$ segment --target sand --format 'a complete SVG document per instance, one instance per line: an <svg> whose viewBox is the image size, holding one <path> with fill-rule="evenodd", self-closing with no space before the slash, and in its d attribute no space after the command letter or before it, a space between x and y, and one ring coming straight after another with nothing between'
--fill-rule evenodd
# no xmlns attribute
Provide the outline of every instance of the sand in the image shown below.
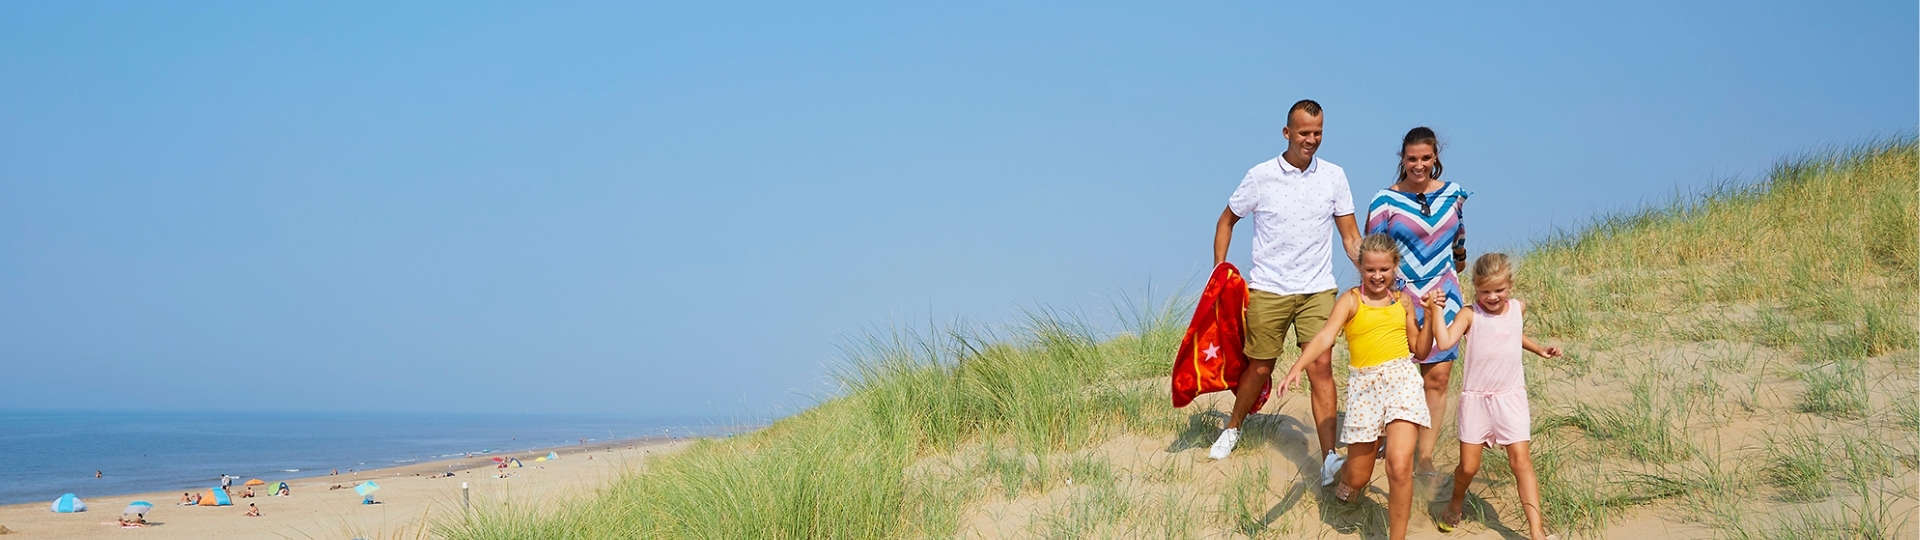
<svg viewBox="0 0 1920 540"><path fill-rule="evenodd" d="M87 512L68 514L50 513L47 501L0 507L0 525L13 531L4 538L337 538L431 538L433 520L455 518L462 512L461 483L468 484L474 505L497 505L507 501L549 511L556 500L591 494L624 471L643 469L649 456L676 451L691 443L691 439L629 441L497 455L520 458L526 467L497 470L490 456L457 459L337 475L288 480L291 497L265 497L265 489L256 489L257 498L239 498L242 487L236 482L232 507L176 507L181 491L86 498ZM140 528L122 528L115 523L120 511L134 499L158 504L146 517L154 524ZM374 494L381 504L365 505L351 487L363 480L374 480L383 488ZM258 505L261 517L245 517L248 502ZM534 462L550 450L561 455L556 461ZM454 477L428 477L453 471ZM498 472L508 472L509 478L496 478Z"/></svg>

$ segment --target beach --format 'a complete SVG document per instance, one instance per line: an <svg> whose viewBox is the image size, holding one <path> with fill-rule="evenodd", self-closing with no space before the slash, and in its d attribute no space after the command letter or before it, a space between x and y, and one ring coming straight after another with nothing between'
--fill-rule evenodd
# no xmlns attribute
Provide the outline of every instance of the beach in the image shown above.
<svg viewBox="0 0 1920 540"><path fill-rule="evenodd" d="M255 486L256 498L241 498L246 478L234 481L232 506L177 506L182 490L85 498L87 512L55 514L48 507L52 500L0 507L0 525L11 531L6 538L217 538L431 538L434 520L455 518L462 510L462 483L468 486L472 505L524 504L543 510L553 509L553 502L590 494L624 472L644 469L648 458L681 449L695 440L654 438L549 448L524 452L500 453L288 480L291 496L275 497L266 492L281 480L267 477L268 486ZM136 499L157 505L146 516L151 525L125 529L115 522L123 508ZM379 504L365 505L352 487L369 479L382 487L374 495ZM497 468L494 457L519 459L524 467ZM261 517L245 517L249 502L258 506ZM559 459L535 461L552 451Z"/></svg>

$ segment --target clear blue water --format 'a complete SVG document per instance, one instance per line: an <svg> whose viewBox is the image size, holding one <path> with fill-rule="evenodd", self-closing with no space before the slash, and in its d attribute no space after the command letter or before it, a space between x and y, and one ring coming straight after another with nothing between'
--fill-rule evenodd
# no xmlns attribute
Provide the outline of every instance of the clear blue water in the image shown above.
<svg viewBox="0 0 1920 540"><path fill-rule="evenodd" d="M274 481L355 469L363 470L457 457L469 452L513 452L592 441L727 434L742 429L739 420L661 417L632 418L550 415L355 413L0 411L0 466L0 504L50 501L69 491L82 498L142 492L202 490L217 485L220 474Z"/></svg>

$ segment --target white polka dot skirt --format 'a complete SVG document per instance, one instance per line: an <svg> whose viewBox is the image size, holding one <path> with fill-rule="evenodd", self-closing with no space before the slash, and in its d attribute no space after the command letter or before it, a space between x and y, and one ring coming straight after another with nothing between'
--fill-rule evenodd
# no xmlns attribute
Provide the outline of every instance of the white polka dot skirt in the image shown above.
<svg viewBox="0 0 1920 540"><path fill-rule="evenodd" d="M1430 413L1425 400L1422 377L1410 359L1401 358L1368 368L1351 369L1347 389L1346 412L1339 440L1346 444L1374 442L1379 439L1385 426L1395 420L1404 420L1426 427L1431 427Z"/></svg>

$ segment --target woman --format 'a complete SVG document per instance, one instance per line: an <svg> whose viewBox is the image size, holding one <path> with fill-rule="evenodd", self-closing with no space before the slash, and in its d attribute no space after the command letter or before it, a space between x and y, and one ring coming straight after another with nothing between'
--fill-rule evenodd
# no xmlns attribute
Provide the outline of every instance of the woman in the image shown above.
<svg viewBox="0 0 1920 540"><path fill-rule="evenodd" d="M1379 190L1370 202L1366 227L1367 234L1385 234L1393 238L1401 251L1400 274L1405 281L1404 290L1411 298L1423 298L1428 291L1439 290L1445 294L1444 306L1437 306L1449 325L1463 305L1457 273L1466 261L1463 206L1470 193L1457 184L1440 180L1443 169L1439 155L1437 137L1432 129L1422 126L1411 129L1403 138L1396 182L1387 189ZM1446 349L1430 349L1426 355L1415 359L1422 374L1425 396L1435 427L1420 427L1415 452L1415 470L1423 474L1433 474L1432 454L1437 436L1438 421L1446 417L1446 402L1452 361L1458 356L1458 346ZM1423 310L1419 323L1425 324Z"/></svg>

